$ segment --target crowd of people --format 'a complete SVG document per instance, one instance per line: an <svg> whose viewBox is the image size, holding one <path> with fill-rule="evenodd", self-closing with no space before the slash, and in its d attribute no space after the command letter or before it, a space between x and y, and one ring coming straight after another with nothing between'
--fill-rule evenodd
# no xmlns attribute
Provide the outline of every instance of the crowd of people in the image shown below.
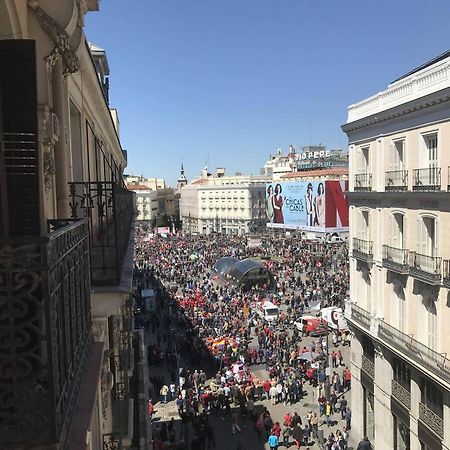
<svg viewBox="0 0 450 450"><path fill-rule="evenodd" d="M244 237L232 236L149 238L141 231L137 238L135 269L136 303L140 306L142 325L156 336L156 342L147 348L150 365L167 364L170 379L152 378L152 397L154 401L175 401L183 424L181 436L176 440L172 423L155 428L155 448L166 446L196 450L215 447L214 427L210 418L215 416L229 421L231 434L239 434L244 426L251 425L260 441L268 443L271 448L292 443L298 448L318 439L318 426L332 425L336 417L344 421L345 427L324 440L327 449L346 449L351 422L351 413L345 394L350 388L351 373L343 358L339 345L349 343L347 336L336 333L332 339L333 349L327 349L327 340L307 338L291 323L319 301L322 306L343 306L348 292L348 269L345 245L309 244L297 238L264 237L259 248L249 248ZM273 281L245 291L238 286L222 279L214 271L215 262L224 255L238 258L259 257L273 275ZM311 411L305 416L286 414L282 423L273 419L270 410L271 405L299 406L308 389L308 403L318 404L318 411ZM272 302L285 304L277 321L268 323L255 313L257 305L269 297ZM156 301L152 311L146 311L141 291L151 286L156 290ZM261 366L265 368L267 376L258 378L254 373ZM330 358L331 374L326 376L327 354ZM238 448L243 448L243 439L237 439ZM152 402L148 408L153 415L154 407Z"/></svg>

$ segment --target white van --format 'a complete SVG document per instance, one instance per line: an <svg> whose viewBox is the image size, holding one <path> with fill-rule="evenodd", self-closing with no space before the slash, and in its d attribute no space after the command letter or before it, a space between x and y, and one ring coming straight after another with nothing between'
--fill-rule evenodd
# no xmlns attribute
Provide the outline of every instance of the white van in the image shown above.
<svg viewBox="0 0 450 450"><path fill-rule="evenodd" d="M322 308L320 312L320 316L325 320L326 320L330 329L341 331L344 331L349 329L347 321L344 316L342 309L337 307L325 307L327 308Z"/></svg>
<svg viewBox="0 0 450 450"><path fill-rule="evenodd" d="M279 310L278 306L269 301L267 301L257 306L257 314L263 319L269 322L278 319L279 314Z"/></svg>

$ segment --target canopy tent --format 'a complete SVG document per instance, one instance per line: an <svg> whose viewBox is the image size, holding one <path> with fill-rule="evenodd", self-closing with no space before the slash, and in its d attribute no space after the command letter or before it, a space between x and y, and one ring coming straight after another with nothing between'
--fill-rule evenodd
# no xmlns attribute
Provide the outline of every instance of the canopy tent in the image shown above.
<svg viewBox="0 0 450 450"><path fill-rule="evenodd" d="M226 257L218 260L215 265L215 271L224 280L235 284L242 288L249 289L253 286L258 285L262 285L271 286L273 282L273 278L270 272L260 261L249 258L241 260L230 257Z"/></svg>

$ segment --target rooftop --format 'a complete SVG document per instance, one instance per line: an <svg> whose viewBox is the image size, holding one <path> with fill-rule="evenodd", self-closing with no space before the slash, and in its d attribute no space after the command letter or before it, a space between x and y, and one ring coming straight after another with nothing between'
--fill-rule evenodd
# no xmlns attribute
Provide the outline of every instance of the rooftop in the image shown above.
<svg viewBox="0 0 450 450"><path fill-rule="evenodd" d="M301 178L321 177L338 176L343 176L348 175L349 171L347 167L337 167L335 168L328 168L306 171L292 172L281 176L282 179Z"/></svg>

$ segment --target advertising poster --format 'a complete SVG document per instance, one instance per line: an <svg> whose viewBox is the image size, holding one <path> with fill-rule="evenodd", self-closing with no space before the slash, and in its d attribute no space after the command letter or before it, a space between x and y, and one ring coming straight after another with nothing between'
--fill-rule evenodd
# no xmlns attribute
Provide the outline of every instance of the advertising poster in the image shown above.
<svg viewBox="0 0 450 450"><path fill-rule="evenodd" d="M296 182L279 183L275 182L266 184L265 206L268 223L268 227L301 229L315 231L326 232L344 230L348 227L348 202L344 194L346 181L302 181Z"/></svg>

